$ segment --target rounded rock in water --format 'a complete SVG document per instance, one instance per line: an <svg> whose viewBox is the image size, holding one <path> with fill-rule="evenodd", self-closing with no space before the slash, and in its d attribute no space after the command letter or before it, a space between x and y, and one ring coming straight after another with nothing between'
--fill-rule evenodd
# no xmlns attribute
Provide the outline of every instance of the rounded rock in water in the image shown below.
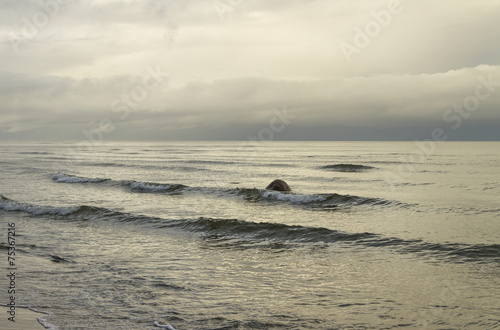
<svg viewBox="0 0 500 330"><path fill-rule="evenodd" d="M285 181L278 179L277 179L272 182L266 187L267 190L282 191L291 191L291 189Z"/></svg>

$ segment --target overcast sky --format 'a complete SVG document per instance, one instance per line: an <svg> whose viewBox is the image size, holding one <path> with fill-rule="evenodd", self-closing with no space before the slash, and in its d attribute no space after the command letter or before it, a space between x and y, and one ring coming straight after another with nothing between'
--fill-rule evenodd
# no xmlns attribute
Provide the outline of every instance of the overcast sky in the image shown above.
<svg viewBox="0 0 500 330"><path fill-rule="evenodd" d="M300 140L421 140L443 135L448 140L500 140L500 0L167 0L163 1L1 0L0 5L0 139L93 139L97 140L136 139Z"/></svg>

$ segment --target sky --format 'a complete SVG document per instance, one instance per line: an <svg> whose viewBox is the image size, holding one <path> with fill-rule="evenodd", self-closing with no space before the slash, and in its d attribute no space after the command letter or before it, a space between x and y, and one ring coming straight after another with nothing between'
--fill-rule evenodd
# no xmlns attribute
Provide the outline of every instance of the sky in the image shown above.
<svg viewBox="0 0 500 330"><path fill-rule="evenodd" d="M0 140L258 140L500 140L500 0L166 0L162 1L2 0L0 4Z"/></svg>

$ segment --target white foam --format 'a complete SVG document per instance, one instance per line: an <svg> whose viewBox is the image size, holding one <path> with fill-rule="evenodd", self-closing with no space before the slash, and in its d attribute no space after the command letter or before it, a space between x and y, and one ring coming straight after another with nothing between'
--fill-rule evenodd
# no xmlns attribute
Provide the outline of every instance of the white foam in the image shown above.
<svg viewBox="0 0 500 330"><path fill-rule="evenodd" d="M27 306L19 305L20 308L26 308L36 313L45 314L45 316L38 318L36 318L39 324L40 324L46 329L53 330L57 330L59 329L55 326L49 323L45 320L42 318L45 317L51 316L54 314L47 312L41 311L31 307ZM8 307L7 306L7 305L2 303L0 306ZM0 199L4 197L0 195Z"/></svg>
<svg viewBox="0 0 500 330"><path fill-rule="evenodd" d="M23 211L35 215L42 215L46 214L57 215L65 215L70 214L75 212L80 208L76 207L60 207L42 206L22 203L12 200L5 198L2 195L0 198L0 208L6 211Z"/></svg>
<svg viewBox="0 0 500 330"><path fill-rule="evenodd" d="M153 184L149 183L133 181L129 183L130 188L133 189L147 190L158 191L166 190L170 189L170 185L168 184Z"/></svg>
<svg viewBox="0 0 500 330"><path fill-rule="evenodd" d="M90 178L82 177L71 175L60 173L58 173L54 175L52 179L57 182L70 183L95 183L99 182L106 181L106 179L94 178Z"/></svg>
<svg viewBox="0 0 500 330"><path fill-rule="evenodd" d="M271 191L267 190L267 191L262 192L262 196L265 198L277 200L286 201L293 203L302 204L302 203L321 202L326 200L326 198L322 196L307 194L284 193L276 191Z"/></svg>
<svg viewBox="0 0 500 330"><path fill-rule="evenodd" d="M59 329L55 326L47 322L47 321L42 318L37 318L38 323L40 323L45 329L52 330L57 330Z"/></svg>
<svg viewBox="0 0 500 330"><path fill-rule="evenodd" d="M171 330L176 330L173 326L166 324L168 325L164 325L160 324L156 321L154 321L154 326L162 328L165 328Z"/></svg>

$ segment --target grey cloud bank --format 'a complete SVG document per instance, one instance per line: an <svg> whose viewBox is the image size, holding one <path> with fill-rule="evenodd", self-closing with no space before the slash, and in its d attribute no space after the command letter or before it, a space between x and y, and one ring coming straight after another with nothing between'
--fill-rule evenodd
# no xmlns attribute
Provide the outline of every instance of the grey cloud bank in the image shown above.
<svg viewBox="0 0 500 330"><path fill-rule="evenodd" d="M1 3L0 102L0 139L84 139L86 134L100 127L106 134L106 139L213 139L244 140L268 125L274 110L285 108L293 117L287 129L276 133L274 138L288 140L400 140L427 139L435 128L443 129L449 140L500 140L500 107L500 5L492 1L439 1L399 1L399 9L389 20L381 21L379 32L370 34L370 42L347 59L341 45L355 44L357 35L381 13L389 7L389 1L302 1L292 2L239 1L224 9L223 18L211 1L46 1L5 1Z"/></svg>

